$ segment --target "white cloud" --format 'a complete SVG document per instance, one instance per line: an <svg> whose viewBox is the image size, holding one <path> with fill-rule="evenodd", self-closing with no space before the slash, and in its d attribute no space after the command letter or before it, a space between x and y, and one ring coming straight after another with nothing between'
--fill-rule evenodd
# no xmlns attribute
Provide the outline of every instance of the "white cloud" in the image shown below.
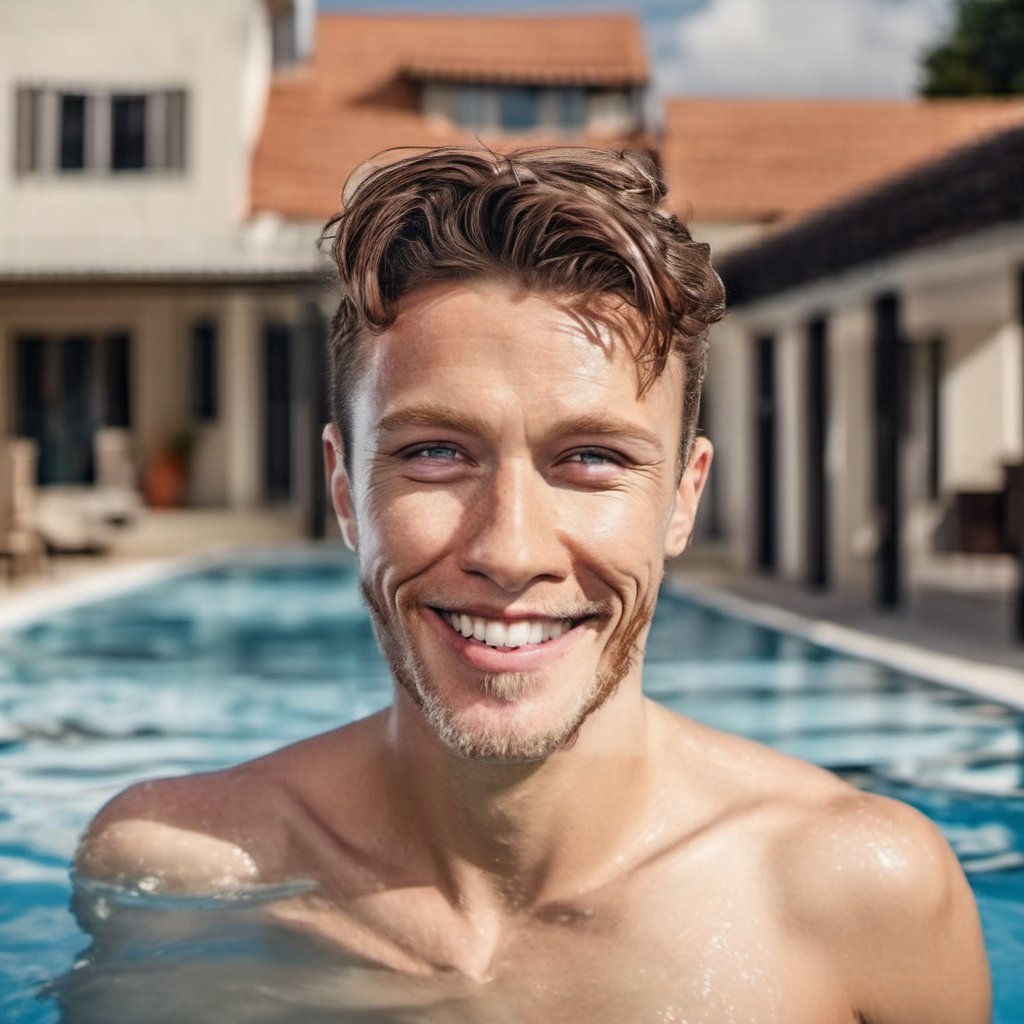
<svg viewBox="0 0 1024 1024"><path fill-rule="evenodd" d="M949 18L950 0L713 0L697 12L651 22L649 40L657 87L662 94L696 94L906 96L916 93L919 56L941 33Z"/></svg>

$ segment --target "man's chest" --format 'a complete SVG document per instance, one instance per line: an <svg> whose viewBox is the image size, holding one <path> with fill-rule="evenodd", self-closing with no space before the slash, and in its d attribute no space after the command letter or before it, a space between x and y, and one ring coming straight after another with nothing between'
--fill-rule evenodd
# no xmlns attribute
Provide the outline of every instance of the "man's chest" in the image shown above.
<svg viewBox="0 0 1024 1024"><path fill-rule="evenodd" d="M656 887L653 892L641 887L611 896L556 905L512 920L496 933L469 930L428 899L378 897L343 909L310 905L292 915L291 922L329 941L358 963L338 977L347 1005L390 1006L393 1015L380 1020L489 1024L524 1021L651 1024L848 1024L854 1021L827 961L792 944L754 891L693 893L686 901Z"/></svg>

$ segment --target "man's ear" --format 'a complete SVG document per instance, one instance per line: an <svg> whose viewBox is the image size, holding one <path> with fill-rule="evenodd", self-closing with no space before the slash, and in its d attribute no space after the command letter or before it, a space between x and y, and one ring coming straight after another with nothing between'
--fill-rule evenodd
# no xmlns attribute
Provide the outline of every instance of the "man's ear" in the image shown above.
<svg viewBox="0 0 1024 1024"><path fill-rule="evenodd" d="M688 464L685 469L676 492L665 535L665 557L676 557L684 551L690 540L701 495L705 486L713 457L713 447L706 437L697 437L694 441Z"/></svg>
<svg viewBox="0 0 1024 1024"><path fill-rule="evenodd" d="M343 442L338 427L331 422L325 426L322 436L326 477L333 507L335 511L344 543L352 551L356 550L358 541L355 515L350 483L345 467Z"/></svg>

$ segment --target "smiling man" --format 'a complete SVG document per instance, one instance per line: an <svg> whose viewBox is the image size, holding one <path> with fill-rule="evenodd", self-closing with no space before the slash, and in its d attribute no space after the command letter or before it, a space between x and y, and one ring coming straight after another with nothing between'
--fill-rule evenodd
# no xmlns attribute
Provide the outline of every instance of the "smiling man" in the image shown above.
<svg viewBox="0 0 1024 1024"><path fill-rule="evenodd" d="M723 313L723 293L705 247L658 207L664 190L646 160L601 151L529 150L504 158L483 150L417 152L362 171L329 229L343 290L332 346L333 423L324 432L331 493L345 543L358 554L362 589L396 684L393 705L374 716L224 772L136 785L101 811L78 852L79 873L127 885L198 894L302 878L315 885L272 906L273 918L292 931L315 936L348 966L335 980L359 1020L527 1021L720 1024L984 1024L991 1014L988 975L974 903L954 856L931 824L906 806L855 791L827 772L675 715L642 695L643 651L666 560L686 549L712 451L695 429L708 327Z"/></svg>

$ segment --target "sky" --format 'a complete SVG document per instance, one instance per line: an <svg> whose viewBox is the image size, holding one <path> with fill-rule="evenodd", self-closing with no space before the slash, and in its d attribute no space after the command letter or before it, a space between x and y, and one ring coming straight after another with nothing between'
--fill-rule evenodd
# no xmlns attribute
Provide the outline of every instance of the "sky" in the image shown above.
<svg viewBox="0 0 1024 1024"><path fill-rule="evenodd" d="M917 93L919 54L942 35L951 17L952 0L632 0L418 0L319 0L320 9L467 13L597 11L633 10L643 22L656 90L659 94L900 97Z"/></svg>

